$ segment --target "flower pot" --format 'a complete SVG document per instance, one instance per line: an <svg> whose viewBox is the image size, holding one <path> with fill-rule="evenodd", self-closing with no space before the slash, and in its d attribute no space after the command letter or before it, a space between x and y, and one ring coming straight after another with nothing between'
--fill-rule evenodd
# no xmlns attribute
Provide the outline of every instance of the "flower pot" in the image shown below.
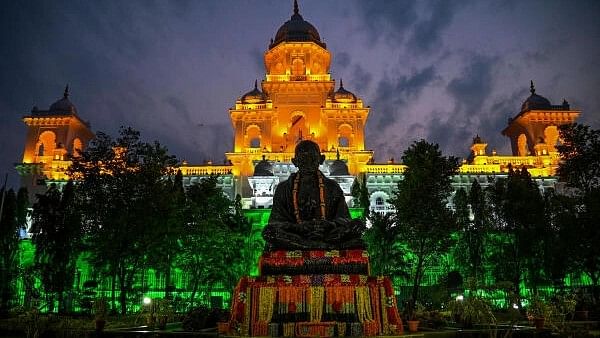
<svg viewBox="0 0 600 338"><path fill-rule="evenodd" d="M542 317L540 318L535 318L533 319L534 323L534 325L536 328L536 330L542 330L544 329L545 319L546 318Z"/></svg>
<svg viewBox="0 0 600 338"><path fill-rule="evenodd" d="M417 332L418 330L418 326L420 322L419 320L409 320L408 322L408 326L409 332Z"/></svg>
<svg viewBox="0 0 600 338"><path fill-rule="evenodd" d="M104 330L106 322L106 320L102 319L96 319L95 322L95 330L99 332Z"/></svg>
<svg viewBox="0 0 600 338"><path fill-rule="evenodd" d="M579 311L575 311L574 316L575 320L579 320L584 321L588 320L589 316L588 313L590 313L586 310L581 310Z"/></svg>

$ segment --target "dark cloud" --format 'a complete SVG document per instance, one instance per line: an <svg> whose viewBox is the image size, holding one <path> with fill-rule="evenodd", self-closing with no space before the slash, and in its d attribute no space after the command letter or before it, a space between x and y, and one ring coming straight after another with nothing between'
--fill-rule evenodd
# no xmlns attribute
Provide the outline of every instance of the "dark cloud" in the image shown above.
<svg viewBox="0 0 600 338"><path fill-rule="evenodd" d="M346 52L338 52L340 53L336 53L334 58L333 58L335 69L339 71L342 71L349 66L351 62L351 58L349 54Z"/></svg>
<svg viewBox="0 0 600 338"><path fill-rule="evenodd" d="M431 6L427 8L429 18L423 20L416 23L413 33L409 41L409 45L426 52L431 50L434 47L440 47L441 40L440 36L443 30L451 23L455 13L464 3L464 1L439 0L428 4Z"/></svg>
<svg viewBox="0 0 600 338"><path fill-rule="evenodd" d="M455 114L459 114L463 117L470 119L471 115L481 111L492 90L493 82L492 70L497 61L493 58L480 55L475 55L465 67L459 77L455 78L449 82L447 89L448 93L454 98L455 104Z"/></svg>
<svg viewBox="0 0 600 338"><path fill-rule="evenodd" d="M351 80L352 80L350 88L354 88L356 92L361 94L365 93L372 83L373 75L358 64L356 64L353 69L351 76Z"/></svg>
<svg viewBox="0 0 600 338"><path fill-rule="evenodd" d="M407 29L413 25L417 19L416 1L404 1L386 0L384 1L362 1L358 2L358 13L361 15L363 23L367 29L367 33L370 41L389 40L391 44L396 44L404 39Z"/></svg>
<svg viewBox="0 0 600 338"><path fill-rule="evenodd" d="M378 132L392 126L404 114L408 113L406 110L406 103L410 100L416 100L424 88L437 78L434 66L430 66L414 73L409 76L402 76L393 79L386 76L377 85L375 97L372 103L375 113L371 118L371 123L367 126L373 126L371 130Z"/></svg>

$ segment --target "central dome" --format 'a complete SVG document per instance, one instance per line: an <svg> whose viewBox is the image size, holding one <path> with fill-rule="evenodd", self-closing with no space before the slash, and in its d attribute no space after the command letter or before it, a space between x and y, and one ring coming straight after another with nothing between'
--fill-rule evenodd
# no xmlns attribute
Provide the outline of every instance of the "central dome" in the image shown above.
<svg viewBox="0 0 600 338"><path fill-rule="evenodd" d="M299 12L297 1L295 0L294 3L294 13L290 20L286 21L277 31L274 41L270 44L269 48L273 48L282 42L313 42L325 48L325 43L321 42L320 36L316 28L311 24L303 19Z"/></svg>

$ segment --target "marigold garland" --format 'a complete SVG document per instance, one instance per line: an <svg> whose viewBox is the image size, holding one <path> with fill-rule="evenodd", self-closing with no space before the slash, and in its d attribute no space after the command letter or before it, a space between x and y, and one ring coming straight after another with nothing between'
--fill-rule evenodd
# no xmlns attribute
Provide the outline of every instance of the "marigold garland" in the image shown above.
<svg viewBox="0 0 600 338"><path fill-rule="evenodd" d="M319 189L320 219L325 221L326 217L325 194L324 182L322 173L319 171L317 174ZM298 197L299 189L298 189L300 177L300 172L295 177L293 184L293 205L295 217L298 224L302 223L298 202Z"/></svg>

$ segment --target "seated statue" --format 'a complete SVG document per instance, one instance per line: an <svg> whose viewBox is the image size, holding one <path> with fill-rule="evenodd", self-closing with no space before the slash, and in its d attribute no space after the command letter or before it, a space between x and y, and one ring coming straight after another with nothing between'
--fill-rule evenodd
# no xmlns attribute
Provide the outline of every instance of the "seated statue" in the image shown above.
<svg viewBox="0 0 600 338"><path fill-rule="evenodd" d="M267 243L266 250L271 251L279 249L286 250L304 250L360 249L364 248L364 244L361 238L365 225L363 221L351 219L342 189L335 181L324 176L319 169L319 165L323 163L325 156L320 153L319 146L314 142L305 140L298 143L295 149L295 156L292 160L293 164L298 168L298 172L290 175L289 179L279 184L276 189L273 201L273 205L269 221L263 232L263 237Z"/></svg>

